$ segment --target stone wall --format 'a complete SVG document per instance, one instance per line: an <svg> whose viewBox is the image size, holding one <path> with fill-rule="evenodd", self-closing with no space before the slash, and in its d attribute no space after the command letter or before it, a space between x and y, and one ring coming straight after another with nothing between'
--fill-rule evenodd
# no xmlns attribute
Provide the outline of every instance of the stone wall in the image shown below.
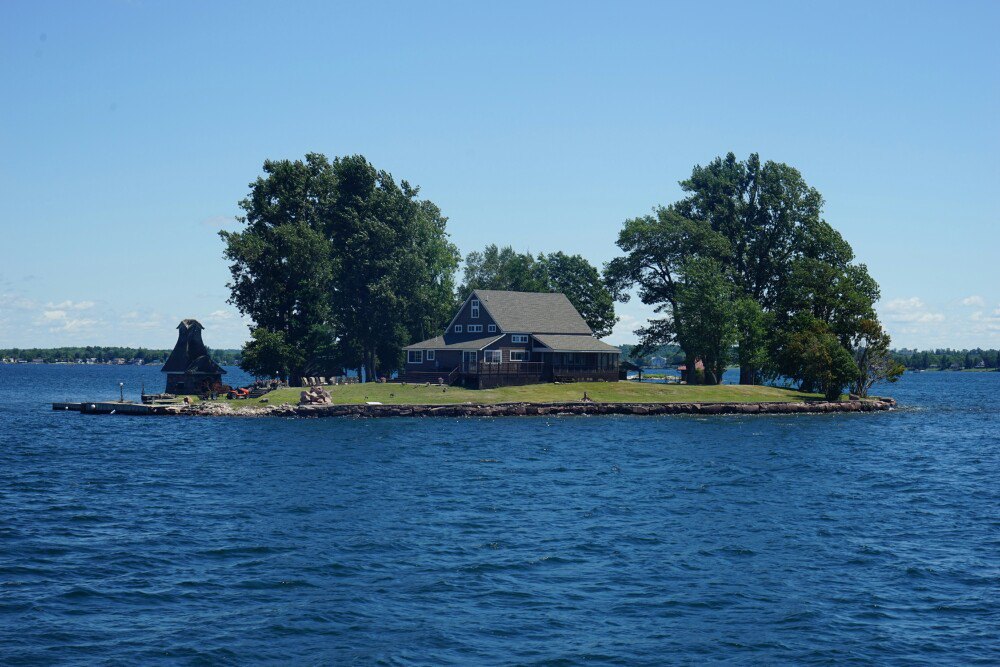
<svg viewBox="0 0 1000 667"><path fill-rule="evenodd" d="M892 410L897 404L891 397L834 402L821 401L809 402L716 403L609 403L587 402L541 404L532 403L432 405L310 405L245 406L235 409L223 404L197 404L171 413L198 416L233 416L254 417L277 416L300 417L491 417L514 416L611 415L676 415L680 414L713 415L793 414L822 413L859 413Z"/></svg>

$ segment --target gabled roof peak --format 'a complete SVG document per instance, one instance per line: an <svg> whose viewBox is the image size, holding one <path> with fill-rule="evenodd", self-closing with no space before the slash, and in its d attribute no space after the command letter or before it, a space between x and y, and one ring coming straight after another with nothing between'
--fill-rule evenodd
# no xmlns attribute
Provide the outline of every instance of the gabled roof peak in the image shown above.
<svg viewBox="0 0 1000 667"><path fill-rule="evenodd" d="M579 334L592 335L592 331L566 296L560 292L523 292L500 290L475 289L472 294L479 297L480 303L504 332L525 333Z"/></svg>

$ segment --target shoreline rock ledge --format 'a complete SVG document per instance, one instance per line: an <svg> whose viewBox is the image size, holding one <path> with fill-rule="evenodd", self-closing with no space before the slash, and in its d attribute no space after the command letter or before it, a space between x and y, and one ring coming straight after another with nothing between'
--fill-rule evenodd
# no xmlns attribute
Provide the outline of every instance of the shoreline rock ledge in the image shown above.
<svg viewBox="0 0 1000 667"><path fill-rule="evenodd" d="M495 417L518 416L619 415L736 415L781 414L865 413L893 410L897 402L891 398L870 398L844 401L773 402L739 403L612 403L590 402L421 405L371 405L367 404L243 406L234 409L226 404L196 404L168 414L192 416L258 417L349 417L368 418L391 417Z"/></svg>

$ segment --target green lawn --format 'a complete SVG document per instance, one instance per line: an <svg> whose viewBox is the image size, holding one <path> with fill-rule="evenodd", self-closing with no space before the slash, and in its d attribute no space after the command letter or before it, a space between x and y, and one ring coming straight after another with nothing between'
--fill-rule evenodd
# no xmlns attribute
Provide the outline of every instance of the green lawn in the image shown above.
<svg viewBox="0 0 1000 667"><path fill-rule="evenodd" d="M566 384L542 384L484 390L472 390L455 387L374 383L328 387L335 404L357 404L373 401L389 404L488 404L521 402L550 403L580 401L585 391L589 398L598 402L645 403L678 402L785 402L820 399L819 395L772 387L731 385L713 386L695 386L624 382L582 382ZM269 404L298 404L300 387L275 390L266 395ZM258 400L225 401L235 406L260 404Z"/></svg>

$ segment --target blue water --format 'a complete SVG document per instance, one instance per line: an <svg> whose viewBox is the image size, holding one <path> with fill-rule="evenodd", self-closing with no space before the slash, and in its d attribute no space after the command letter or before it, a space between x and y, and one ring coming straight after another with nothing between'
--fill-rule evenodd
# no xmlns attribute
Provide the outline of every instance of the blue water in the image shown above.
<svg viewBox="0 0 1000 667"><path fill-rule="evenodd" d="M49 400L117 397L119 380L134 394L163 383L155 368L0 366L0 664L535 664L792 663L967 664L1000 662L1000 373L929 373L909 375L890 389L904 407L890 414L815 416L324 420L95 417L49 411Z"/></svg>

